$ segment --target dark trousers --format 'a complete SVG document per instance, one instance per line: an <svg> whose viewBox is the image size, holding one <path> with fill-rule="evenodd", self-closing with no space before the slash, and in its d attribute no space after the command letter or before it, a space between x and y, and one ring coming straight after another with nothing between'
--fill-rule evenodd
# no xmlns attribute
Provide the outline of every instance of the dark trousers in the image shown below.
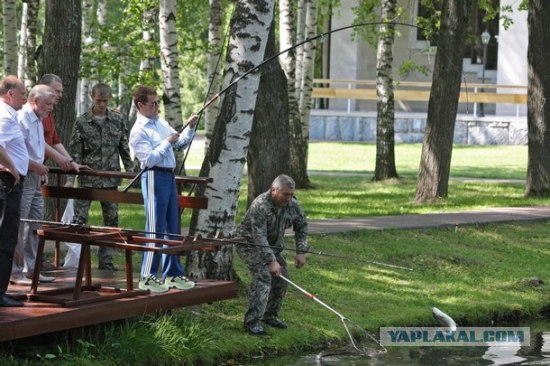
<svg viewBox="0 0 550 366"><path fill-rule="evenodd" d="M19 184L14 186L14 178L9 172L0 172L0 295L4 294L7 290L12 267L13 256L18 240L18 231L20 219L20 210L22 193L23 177L21 177Z"/></svg>

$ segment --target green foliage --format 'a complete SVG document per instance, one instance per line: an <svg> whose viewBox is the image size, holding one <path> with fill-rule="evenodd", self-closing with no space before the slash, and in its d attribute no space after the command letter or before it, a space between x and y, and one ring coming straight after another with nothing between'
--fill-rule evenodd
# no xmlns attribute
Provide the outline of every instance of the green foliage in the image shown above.
<svg viewBox="0 0 550 366"><path fill-rule="evenodd" d="M158 19L159 0L123 0L109 3L107 24L103 27L99 26L94 16L91 26L91 33L83 36L95 42L84 42L81 63L81 77L110 83L115 91L119 82L127 86L131 92L138 84L147 84L160 89L162 82L160 70L160 59ZM184 113L189 114L202 104L206 87L206 52L208 45L208 27L209 3L204 1L196 0L192 1L177 2L177 21L179 64L182 82ZM140 71L140 62L145 59L153 60L153 70ZM143 12L152 12L153 24L148 24L144 21ZM144 41L143 36L144 30L150 30L151 41Z"/></svg>
<svg viewBox="0 0 550 366"><path fill-rule="evenodd" d="M426 76L430 75L431 71L431 70L428 66L424 65L420 65L410 59L409 59L407 60L406 60L399 66L398 71L398 75L403 78L405 78L409 75L415 73L419 73L425 76Z"/></svg>

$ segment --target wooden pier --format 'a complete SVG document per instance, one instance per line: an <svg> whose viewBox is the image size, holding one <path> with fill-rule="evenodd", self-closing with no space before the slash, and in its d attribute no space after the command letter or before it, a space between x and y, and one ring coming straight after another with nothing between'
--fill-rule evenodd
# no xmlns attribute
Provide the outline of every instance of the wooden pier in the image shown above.
<svg viewBox="0 0 550 366"><path fill-rule="evenodd" d="M110 299L111 295L98 291L81 293L83 299L104 296L108 298L97 301L83 302L83 304L69 307L49 302L29 301L27 297L31 289L30 285L18 285L10 284L7 293L25 302L23 307L0 307L0 341L8 341L53 332L150 314L161 311L231 299L237 297L237 282L226 281L202 280L197 282L196 288L185 291L174 289L162 294L151 293L129 297ZM45 284L39 284L41 289L52 290L65 288L73 286L76 274L76 269L60 269L46 273L56 277L56 282ZM126 276L124 271L111 272L107 271L93 270L98 286L107 286L111 288L124 288L126 284ZM67 299L71 298L72 293L66 292ZM133 277L138 279L138 273Z"/></svg>

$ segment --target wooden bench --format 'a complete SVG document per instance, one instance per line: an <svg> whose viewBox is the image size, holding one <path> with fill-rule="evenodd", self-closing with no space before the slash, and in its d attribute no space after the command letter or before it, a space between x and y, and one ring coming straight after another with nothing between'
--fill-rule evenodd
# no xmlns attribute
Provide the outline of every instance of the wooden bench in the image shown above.
<svg viewBox="0 0 550 366"><path fill-rule="evenodd" d="M34 273L30 292L28 296L29 300L57 303L63 306L74 306L87 303L146 294L148 291L137 290L133 289L133 276L132 255L134 251L150 251L156 253L183 254L191 250L213 250L217 248L216 242L200 238L193 239L182 235L172 235L172 239L156 238L154 234L143 231L128 229L86 226L71 224L43 225L37 232L39 239ZM46 241L54 241L56 245L55 249L56 265L59 266L59 245L60 241L79 243L82 247L74 286L38 292L39 275ZM74 199L93 200L144 205L141 192L129 192L89 188L71 188L62 186L62 175L67 173L53 167L50 172L56 175L56 184L41 187L44 198L54 198L56 202L56 221L60 219L60 205L62 199ZM125 251L126 289L108 288L92 282L90 246L109 247ZM185 208L204 209L208 207L207 197L182 195L183 185L207 184L213 182L211 178L177 176L178 204L180 208L180 226L182 213ZM79 175L133 179L136 173L128 173L97 171L82 171ZM165 245L168 247L149 247L144 245L151 242ZM101 296L82 296L85 292L101 293ZM84 277L85 283L81 283Z"/></svg>

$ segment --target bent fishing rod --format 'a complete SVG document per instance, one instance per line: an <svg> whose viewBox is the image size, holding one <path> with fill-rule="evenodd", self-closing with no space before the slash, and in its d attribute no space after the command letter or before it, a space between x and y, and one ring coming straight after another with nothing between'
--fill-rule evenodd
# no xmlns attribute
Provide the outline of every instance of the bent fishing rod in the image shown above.
<svg viewBox="0 0 550 366"><path fill-rule="evenodd" d="M20 221L28 223L66 227L73 227L85 230L114 230L120 232L125 232L139 234L172 237L181 239L182 241L189 240L193 241L202 240L218 243L221 245L241 245L245 246L265 248L265 245L246 242L244 238L229 238L203 237L199 235L193 236L160 232L121 228L115 227L97 226L74 223L64 223L53 221L29 219L21 219ZM413 271L412 268L371 260L355 257L349 257L341 255L312 250L301 251L301 254L312 254L320 256L342 259L343 260L352 260L385 267L409 271ZM296 250L293 248L286 248L284 247L280 250L287 250L285 251Z"/></svg>
<svg viewBox="0 0 550 366"><path fill-rule="evenodd" d="M252 73L256 71L285 53L293 50L305 44L325 37L338 32L359 27L381 25L392 25L396 26L398 25L412 27L422 30L425 29L413 24L398 22L378 21L380 22L369 22L349 25L331 30L306 39L282 51L266 59L257 65L253 67L239 76L220 91L203 104L200 110L199 110L193 114L201 117L203 112L224 94L239 82ZM126 192L145 171L148 168L143 168L122 191ZM187 127L187 124L183 126L182 131ZM193 140L189 143L191 144ZM211 85L209 87L210 90Z"/></svg>
<svg viewBox="0 0 550 366"><path fill-rule="evenodd" d="M380 22L369 22L349 25L318 34L318 35L308 38L269 57L257 65L251 68L235 79L219 92L203 103L203 106L195 114L199 116L199 121L203 112L235 85L249 75L276 59L283 54L293 50L305 44L316 40L325 38L325 37L338 32L359 27L367 26L386 25L391 24L395 26L399 25L411 27L422 30L425 29L413 24L398 22L378 21ZM210 84L206 95L209 94L214 78L213 78ZM221 56L221 52L216 67L217 69ZM185 129L185 125L182 130ZM185 161L187 154L184 159ZM193 140L189 143L191 144Z"/></svg>

